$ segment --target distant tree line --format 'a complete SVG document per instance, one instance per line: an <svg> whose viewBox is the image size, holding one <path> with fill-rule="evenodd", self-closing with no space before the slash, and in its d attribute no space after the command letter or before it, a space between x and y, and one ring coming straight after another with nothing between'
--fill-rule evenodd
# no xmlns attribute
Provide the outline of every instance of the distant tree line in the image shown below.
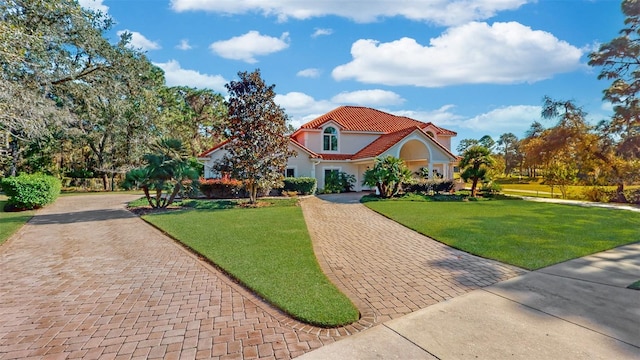
<svg viewBox="0 0 640 360"><path fill-rule="evenodd" d="M223 97L213 90L166 86L163 71L152 64L142 52L131 47L131 34L123 34L116 43L110 43L103 34L113 25L112 19L102 13L81 8L75 0L9 0L0 2L0 132L7 141L1 143L0 176L40 172L60 176L102 178L103 189L111 188L110 179L142 164L144 154L150 152L150 146L163 138L174 138L184 143L188 154L195 156L221 140L227 112Z"/></svg>
<svg viewBox="0 0 640 360"><path fill-rule="evenodd" d="M640 0L622 0L622 11L626 17L624 27L620 32L620 36L605 44L589 55L589 65L601 68L599 79L612 80L610 86L603 91L603 99L613 105L614 114L611 119L604 119L597 124L591 124L586 121L586 113L575 101L554 99L544 96L540 121L553 123L547 128L540 122L534 121L522 140L512 133L503 134L495 141L489 135L478 139L463 139L456 150L466 158L469 151L478 152L479 146L492 153L493 162L492 169L494 173L523 175L532 177L543 176L548 185L563 187L570 184L597 185L616 185L616 201L626 202L624 192L625 186L640 182L640 100L638 96L640 89Z"/></svg>

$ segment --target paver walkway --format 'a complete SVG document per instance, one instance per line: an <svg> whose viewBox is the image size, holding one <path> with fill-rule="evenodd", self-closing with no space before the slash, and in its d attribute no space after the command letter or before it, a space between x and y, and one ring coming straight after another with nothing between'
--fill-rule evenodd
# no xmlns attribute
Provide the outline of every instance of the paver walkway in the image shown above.
<svg viewBox="0 0 640 360"><path fill-rule="evenodd" d="M202 358L238 359L245 358L291 358L334 341L334 337L307 333L315 329L300 324L282 315L208 265L203 263L152 227L123 209L124 203L137 197L117 195L63 196L54 204L37 212L34 218L0 248L0 359L26 358L59 359L81 358L85 359Z"/></svg>
<svg viewBox="0 0 640 360"><path fill-rule="evenodd" d="M310 327L290 319L232 281L123 208L124 203L138 197L127 195L63 196L54 204L37 212L34 218L0 248L0 359L28 358L49 359L123 359L164 358L200 359L211 358L228 359L259 358L288 359L333 342L341 336L522 273L519 269L454 250L405 228L367 209L353 195L326 197L333 202L313 197L302 200L302 206L319 259L329 277L352 297L363 313L362 321L344 328L327 330Z"/></svg>
<svg viewBox="0 0 640 360"><path fill-rule="evenodd" d="M357 301L361 312L369 310L373 312L375 323L380 323L466 293L525 273L522 269L465 253L428 238L368 209L358 201L362 194L339 194L305 198L301 202L308 228L323 270L344 292Z"/></svg>

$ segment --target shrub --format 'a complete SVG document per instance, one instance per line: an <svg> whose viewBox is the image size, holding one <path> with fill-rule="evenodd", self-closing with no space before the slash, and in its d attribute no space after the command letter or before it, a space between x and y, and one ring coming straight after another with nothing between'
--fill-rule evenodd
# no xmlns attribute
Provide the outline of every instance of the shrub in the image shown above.
<svg viewBox="0 0 640 360"><path fill-rule="evenodd" d="M496 194L502 191L502 186L498 183L491 181L491 182L484 184L483 185L481 191L486 194Z"/></svg>
<svg viewBox="0 0 640 360"><path fill-rule="evenodd" d="M317 182L315 178L309 177L288 177L283 180L284 184L283 190L290 192L295 192L306 195L315 193L317 186Z"/></svg>
<svg viewBox="0 0 640 360"><path fill-rule="evenodd" d="M24 174L16 177L11 177L5 178L0 182L0 186L9 198L5 209L18 210L22 210L37 209L54 202L60 193L61 188L61 184L60 180L52 176L39 174L28 175Z"/></svg>
<svg viewBox="0 0 640 360"><path fill-rule="evenodd" d="M636 204L640 204L640 189L633 189L629 190L624 190L624 194L626 199L628 203Z"/></svg>
<svg viewBox="0 0 640 360"><path fill-rule="evenodd" d="M602 203L610 202L616 193L601 187L590 187L583 190L583 194L586 200L596 202L604 202Z"/></svg>
<svg viewBox="0 0 640 360"><path fill-rule="evenodd" d="M404 192L420 193L429 195L434 194L446 193L450 192L455 189L455 184L453 180L433 180L421 179L417 181L403 184Z"/></svg>
<svg viewBox="0 0 640 360"><path fill-rule="evenodd" d="M356 179L354 175L343 172L334 171L329 173L325 180L325 187L324 189L325 193L334 193L347 192L352 191L355 184Z"/></svg>
<svg viewBox="0 0 640 360"><path fill-rule="evenodd" d="M203 195L208 198L212 199L213 198L231 198L238 197L240 193L243 188L243 184L241 181L232 179L201 179L199 182L199 188Z"/></svg>

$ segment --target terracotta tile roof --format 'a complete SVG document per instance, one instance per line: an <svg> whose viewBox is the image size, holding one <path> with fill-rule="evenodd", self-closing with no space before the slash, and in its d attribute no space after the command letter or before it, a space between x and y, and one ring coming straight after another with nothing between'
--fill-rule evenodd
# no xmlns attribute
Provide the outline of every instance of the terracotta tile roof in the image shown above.
<svg viewBox="0 0 640 360"><path fill-rule="evenodd" d="M319 153L320 157L324 160L348 160L353 158L355 154L341 154L323 153Z"/></svg>
<svg viewBox="0 0 640 360"><path fill-rule="evenodd" d="M332 120L341 126L341 130L352 131L357 131L378 132L387 134L399 131L404 129L417 127L422 129L432 125L438 134L449 135L456 135L455 132L436 126L431 123L426 123L403 116L398 116L367 107L349 106L341 106L303 125L293 136L303 129L319 129L327 122Z"/></svg>
<svg viewBox="0 0 640 360"><path fill-rule="evenodd" d="M419 129L419 127L415 126L414 127L410 127L391 133L383 135L365 147L354 155L353 159L357 159L372 158L377 156L381 154L390 148L405 137L414 131Z"/></svg>
<svg viewBox="0 0 640 360"><path fill-rule="evenodd" d="M198 155L198 158L202 158L206 157L213 152L218 149L227 144L230 140L226 140L216 145L209 149Z"/></svg>

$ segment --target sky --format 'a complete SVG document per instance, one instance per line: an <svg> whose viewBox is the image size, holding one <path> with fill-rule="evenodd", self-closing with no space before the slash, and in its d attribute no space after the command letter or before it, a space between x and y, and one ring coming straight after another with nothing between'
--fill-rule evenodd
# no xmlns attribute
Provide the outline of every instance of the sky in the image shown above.
<svg viewBox="0 0 640 360"><path fill-rule="evenodd" d="M237 72L259 69L266 84L275 84L277 103L284 108L293 126L298 126L341 105L365 106L435 124L458 133L452 144L454 150L461 139L477 139L490 134L496 141L501 134L511 132L521 139L535 120L550 128L555 122L541 119L540 112L543 96L573 101L584 109L593 124L612 115L612 105L602 101L602 92L610 83L596 78L601 69L588 66L588 54L617 36L625 21L618 0L264 0L78 0L83 7L104 11L115 20L115 26L105 35L115 43L122 32L132 33L131 46L143 50L152 62L164 70L167 85L209 88L226 96L225 83L238 79Z"/></svg>

